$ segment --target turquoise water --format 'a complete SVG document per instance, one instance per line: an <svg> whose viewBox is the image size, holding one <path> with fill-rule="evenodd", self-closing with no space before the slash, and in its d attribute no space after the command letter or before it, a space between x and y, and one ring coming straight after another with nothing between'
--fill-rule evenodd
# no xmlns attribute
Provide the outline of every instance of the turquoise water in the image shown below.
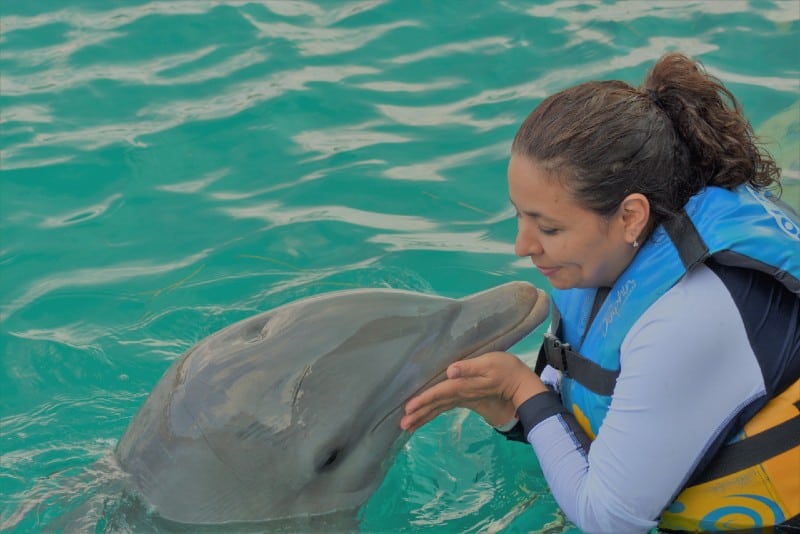
<svg viewBox="0 0 800 534"><path fill-rule="evenodd" d="M320 292L353 287L396 287L456 297L518 278L548 287L527 262L513 257L514 222L504 186L509 142L522 118L547 94L588 79L621 78L638 85L646 69L666 50L680 50L700 59L732 89L785 170L787 200L800 206L800 32L800 2L596 2L272 1L74 2L6 0L0 7L0 90L2 150L0 164L0 337L3 351L0 378L0 531L47 531L58 518L101 490L94 484L73 485L72 478L109 452L148 393L171 362L202 337L250 314ZM498 438L475 416L457 410L434 421L407 444L380 489L361 511L361 530L369 532L577 532L558 511L530 449ZM515 350L531 361L542 333L538 330ZM105 503L107 520L126 505L111 495Z"/></svg>

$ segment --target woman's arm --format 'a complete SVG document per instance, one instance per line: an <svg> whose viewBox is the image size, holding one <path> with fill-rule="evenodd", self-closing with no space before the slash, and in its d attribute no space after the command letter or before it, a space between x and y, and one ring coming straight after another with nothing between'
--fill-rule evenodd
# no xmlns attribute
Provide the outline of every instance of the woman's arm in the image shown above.
<svg viewBox="0 0 800 534"><path fill-rule="evenodd" d="M582 444L582 431L576 432L572 415L557 414L534 423L527 435L536 453L552 492L568 518L586 532L646 532L655 525L660 514L683 486L708 448L744 407L765 394L761 372L751 348L737 308L724 285L708 268L702 265L656 302L633 327L623 342L620 373L609 410L589 451Z"/></svg>

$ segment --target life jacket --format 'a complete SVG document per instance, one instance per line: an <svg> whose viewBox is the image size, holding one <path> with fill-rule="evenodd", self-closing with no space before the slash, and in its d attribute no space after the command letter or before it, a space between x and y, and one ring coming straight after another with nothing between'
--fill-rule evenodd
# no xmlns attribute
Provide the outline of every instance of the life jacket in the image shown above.
<svg viewBox="0 0 800 534"><path fill-rule="evenodd" d="M543 349L548 363L563 372L560 387L562 401L591 439L595 438L609 407L620 365L620 347L630 328L647 309L696 265L712 258L720 264L745 267L768 273L800 297L800 225L794 212L771 197L769 193L742 186L732 190L709 186L690 199L678 216L657 227L607 294L600 294L598 289L553 290L554 309L552 334L546 334ZM772 399L746 423L734 441L723 446L700 477L692 480L663 514L659 527L677 530L730 530L775 525L800 514L800 379Z"/></svg>

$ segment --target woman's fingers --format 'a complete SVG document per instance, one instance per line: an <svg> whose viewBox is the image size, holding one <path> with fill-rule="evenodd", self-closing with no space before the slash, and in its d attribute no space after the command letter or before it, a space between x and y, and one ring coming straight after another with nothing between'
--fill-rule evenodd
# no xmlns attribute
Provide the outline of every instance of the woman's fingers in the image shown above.
<svg viewBox="0 0 800 534"><path fill-rule="evenodd" d="M405 406L405 415L401 420L401 428L411 431L429 421L441 413L455 407L458 399L457 389L450 380L446 380L425 390L407 402Z"/></svg>
<svg viewBox="0 0 800 534"><path fill-rule="evenodd" d="M405 413L409 414L427 406L432 406L452 398L457 397L457 387L449 380L445 380L421 392L406 403L405 408Z"/></svg>
<svg viewBox="0 0 800 534"><path fill-rule="evenodd" d="M417 412L411 415L404 416L401 420L400 426L404 430L412 433L432 420L436 417L451 408L443 409L441 409L428 411L428 410Z"/></svg>
<svg viewBox="0 0 800 534"><path fill-rule="evenodd" d="M458 406L465 406L473 408L481 403L481 399L493 396L492 380L487 380L485 371L488 362L481 356L472 360L456 362L447 369L447 379L423 391L408 401L405 406L405 415L401 420L401 427L405 430L413 431L442 413ZM488 401L486 410L476 410L480 413L484 411L492 415L497 411Z"/></svg>
<svg viewBox="0 0 800 534"><path fill-rule="evenodd" d="M430 404L426 404L411 412L407 412L401 419L400 425L402 429L411 432L422 426L444 412L456 407L456 403L451 401L444 402Z"/></svg>

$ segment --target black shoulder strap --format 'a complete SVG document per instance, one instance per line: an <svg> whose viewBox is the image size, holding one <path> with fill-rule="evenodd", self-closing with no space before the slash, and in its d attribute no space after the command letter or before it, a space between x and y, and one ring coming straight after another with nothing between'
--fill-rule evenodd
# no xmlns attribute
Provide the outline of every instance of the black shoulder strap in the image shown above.
<svg viewBox="0 0 800 534"><path fill-rule="evenodd" d="M697 264L706 260L709 256L709 249L688 215L685 210L682 210L669 219L663 222L664 228L678 252L684 267L688 270Z"/></svg>
<svg viewBox="0 0 800 534"><path fill-rule="evenodd" d="M699 484L723 477L760 463L772 457L796 447L800 446L800 413L773 427L739 441L724 446L714 458L710 465L696 478L691 481L691 485Z"/></svg>

